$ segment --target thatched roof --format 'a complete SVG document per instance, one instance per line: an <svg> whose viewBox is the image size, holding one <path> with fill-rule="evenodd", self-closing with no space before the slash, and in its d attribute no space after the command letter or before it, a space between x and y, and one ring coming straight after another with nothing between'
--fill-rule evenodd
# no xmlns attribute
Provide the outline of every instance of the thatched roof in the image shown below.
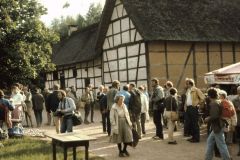
<svg viewBox="0 0 240 160"><path fill-rule="evenodd" d="M240 42L240 0L235 0L231 1L227 0L122 0L125 8L129 16L140 33L146 41L161 40L188 41L202 41L215 42L219 41ZM109 21L101 22L101 32L106 33L107 28L106 23L108 24L110 19L108 17L111 17L110 8L102 15L109 16L104 18L104 19ZM115 0L106 0L106 6L112 6Z"/></svg>
<svg viewBox="0 0 240 160"><path fill-rule="evenodd" d="M54 63L59 66L62 65L72 64L80 62L87 61L94 59L96 56L100 56L96 53L95 49L96 39L97 34L98 24L94 24L78 31L72 33L72 35L66 39L55 46L53 50L53 55L52 59L53 63Z"/></svg>

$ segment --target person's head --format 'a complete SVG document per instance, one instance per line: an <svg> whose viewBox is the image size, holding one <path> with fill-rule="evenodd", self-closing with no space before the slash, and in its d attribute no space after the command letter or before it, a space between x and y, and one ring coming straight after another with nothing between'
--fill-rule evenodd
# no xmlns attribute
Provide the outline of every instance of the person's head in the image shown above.
<svg viewBox="0 0 240 160"><path fill-rule="evenodd" d="M191 88L191 87L195 86L195 83L193 79L188 79L186 82L187 88Z"/></svg>
<svg viewBox="0 0 240 160"><path fill-rule="evenodd" d="M58 93L58 95L57 95L59 99L59 100L63 100L66 96L66 92L63 90L59 90Z"/></svg>
<svg viewBox="0 0 240 160"><path fill-rule="evenodd" d="M144 84L142 86L144 89L144 91L147 91L147 86L148 85Z"/></svg>
<svg viewBox="0 0 240 160"><path fill-rule="evenodd" d="M167 88L172 88L173 87L173 83L171 81L167 81L166 84L166 88L169 89Z"/></svg>
<svg viewBox="0 0 240 160"><path fill-rule="evenodd" d="M89 84L88 86L90 90L92 90L94 86L92 85L94 84Z"/></svg>
<svg viewBox="0 0 240 160"><path fill-rule="evenodd" d="M143 86L139 86L138 89L142 92L144 92L144 87Z"/></svg>
<svg viewBox="0 0 240 160"><path fill-rule="evenodd" d="M60 85L58 84L54 84L53 86L53 90L59 90L60 89Z"/></svg>
<svg viewBox="0 0 240 160"><path fill-rule="evenodd" d="M159 85L159 80L157 78L153 78L151 81L152 87L157 87L155 86Z"/></svg>
<svg viewBox="0 0 240 160"><path fill-rule="evenodd" d="M214 88L212 87L208 89L207 93L209 98L214 99L218 99L218 91Z"/></svg>
<svg viewBox="0 0 240 160"><path fill-rule="evenodd" d="M38 88L34 88L33 91L33 93L39 93L39 89Z"/></svg>
<svg viewBox="0 0 240 160"><path fill-rule="evenodd" d="M125 96L121 94L117 94L119 95L116 95L115 102L116 103L118 104L122 104L124 102Z"/></svg>
<svg viewBox="0 0 240 160"><path fill-rule="evenodd" d="M28 91L28 86L23 86L23 91L26 92Z"/></svg>
<svg viewBox="0 0 240 160"><path fill-rule="evenodd" d="M223 90L220 90L218 94L219 94L219 98L222 99L226 99L227 97L227 92Z"/></svg>
<svg viewBox="0 0 240 160"><path fill-rule="evenodd" d="M3 90L0 90L0 98L4 98L4 94Z"/></svg>
<svg viewBox="0 0 240 160"><path fill-rule="evenodd" d="M129 90L129 86L128 85L124 85L123 88L124 91L128 91Z"/></svg>
<svg viewBox="0 0 240 160"><path fill-rule="evenodd" d="M106 85L103 89L103 93L105 93L105 95L108 91L109 89Z"/></svg>
<svg viewBox="0 0 240 160"><path fill-rule="evenodd" d="M115 88L117 88L118 89L120 85L120 82L118 80L114 80L112 83L112 87Z"/></svg>
<svg viewBox="0 0 240 160"><path fill-rule="evenodd" d="M176 88L172 88L169 90L171 96L172 95L176 95L177 91L177 89Z"/></svg>
<svg viewBox="0 0 240 160"><path fill-rule="evenodd" d="M102 85L99 86L99 91L102 92L103 92L104 86Z"/></svg>
<svg viewBox="0 0 240 160"><path fill-rule="evenodd" d="M129 91L133 90L136 86L134 83L130 83L129 86Z"/></svg>
<svg viewBox="0 0 240 160"><path fill-rule="evenodd" d="M66 93L67 94L72 91L71 90L70 88L67 88L65 89Z"/></svg>
<svg viewBox="0 0 240 160"><path fill-rule="evenodd" d="M76 91L76 87L75 86L71 86L70 89L70 91L75 92Z"/></svg>
<svg viewBox="0 0 240 160"><path fill-rule="evenodd" d="M15 85L11 87L11 90L13 94L15 94L19 92L19 88Z"/></svg>

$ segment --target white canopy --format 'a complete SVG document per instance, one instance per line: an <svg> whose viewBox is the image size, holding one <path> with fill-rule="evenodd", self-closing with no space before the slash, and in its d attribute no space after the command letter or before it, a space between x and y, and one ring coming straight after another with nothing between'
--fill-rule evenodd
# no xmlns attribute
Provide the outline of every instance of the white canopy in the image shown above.
<svg viewBox="0 0 240 160"><path fill-rule="evenodd" d="M205 83L208 84L240 84L240 62L234 64L218 69L213 71L205 74L204 79Z"/></svg>

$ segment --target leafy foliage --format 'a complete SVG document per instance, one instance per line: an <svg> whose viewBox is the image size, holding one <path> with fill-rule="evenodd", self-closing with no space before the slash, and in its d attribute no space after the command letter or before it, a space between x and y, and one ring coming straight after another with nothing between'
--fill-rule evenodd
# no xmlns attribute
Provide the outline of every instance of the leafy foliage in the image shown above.
<svg viewBox="0 0 240 160"><path fill-rule="evenodd" d="M99 2L96 6L92 3L89 8L88 13L87 13L85 18L80 14L75 18L74 18L70 16L64 17L59 18L61 19L54 19L51 24L51 29L53 30L60 35L61 39L63 39L67 37L68 35L68 26L71 25L75 25L79 28L82 28L98 22L100 21L102 11L102 7L100 3Z"/></svg>
<svg viewBox="0 0 240 160"><path fill-rule="evenodd" d="M52 44L58 41L58 36L54 32L47 28L45 26L40 20L40 16L46 13L46 9L35 0L1 0L0 3L0 70L0 81L1 79L0 87L6 87L10 85L15 82L27 83L30 79L34 79L38 78L39 73L43 71L49 71L54 69L54 65L50 63L52 50Z"/></svg>

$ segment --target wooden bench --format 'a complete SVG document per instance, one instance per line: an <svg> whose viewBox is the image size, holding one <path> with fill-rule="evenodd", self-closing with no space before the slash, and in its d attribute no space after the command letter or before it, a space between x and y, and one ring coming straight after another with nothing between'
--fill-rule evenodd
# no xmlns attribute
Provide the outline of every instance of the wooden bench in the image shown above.
<svg viewBox="0 0 240 160"><path fill-rule="evenodd" d="M88 160L88 155L89 141L96 140L96 138L84 135L79 134L81 133L77 133L71 132L73 133L54 134L46 134L46 136L52 138L52 146L53 156L53 160L56 160L56 147L57 145L62 147L64 151L64 160L67 160L67 149L69 148L73 148L73 159L76 160L76 147L81 146L85 146L85 159Z"/></svg>

